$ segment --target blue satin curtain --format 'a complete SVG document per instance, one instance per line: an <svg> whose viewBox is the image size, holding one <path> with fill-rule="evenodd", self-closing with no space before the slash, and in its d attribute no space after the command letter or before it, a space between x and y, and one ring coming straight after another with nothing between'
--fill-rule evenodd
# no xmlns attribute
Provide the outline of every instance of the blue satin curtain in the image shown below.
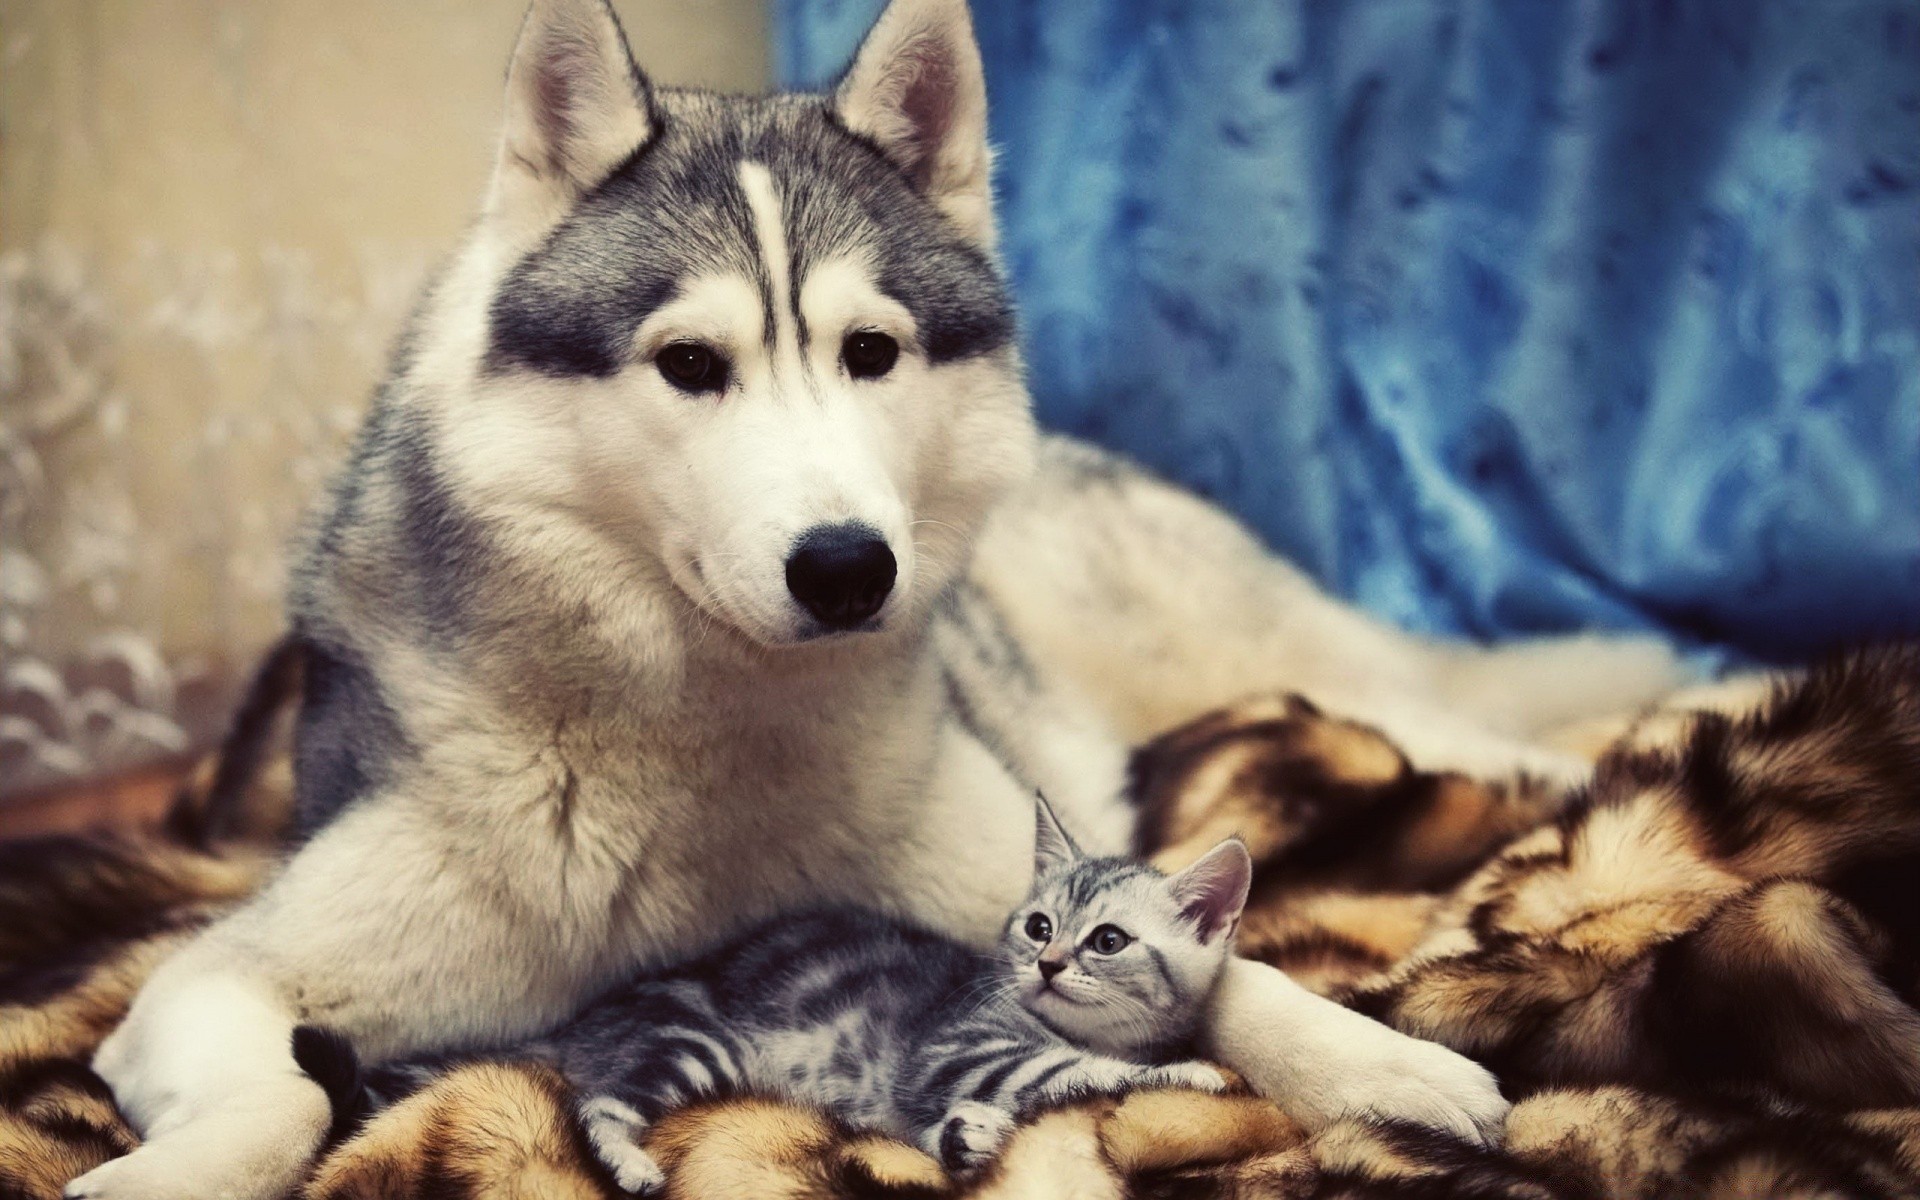
<svg viewBox="0 0 1920 1200"><path fill-rule="evenodd" d="M974 0L990 84L1005 255L1017 287L1033 388L1044 423L1124 450L1226 504L1342 594L1411 628L1484 637L1594 626L1664 630L1686 644L1767 658L1796 656L1854 636L1920 631L1920 0ZM779 69L791 85L834 79L880 6L878 0L777 0Z"/></svg>

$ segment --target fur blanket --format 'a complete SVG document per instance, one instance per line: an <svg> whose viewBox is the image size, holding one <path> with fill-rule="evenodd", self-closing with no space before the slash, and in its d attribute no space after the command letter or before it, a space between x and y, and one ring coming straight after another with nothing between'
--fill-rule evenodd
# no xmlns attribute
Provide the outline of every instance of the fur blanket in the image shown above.
<svg viewBox="0 0 1920 1200"><path fill-rule="evenodd" d="M1239 948L1401 1029L1443 1042L1492 1066L1516 1102L1503 1149L1473 1147L1421 1129L1354 1120L1309 1134L1255 1096L1140 1093L1042 1114L1019 1131L996 1166L963 1188L912 1147L843 1129L818 1114L749 1097L687 1110L658 1125L650 1141L677 1197L1321 1197L1882 1196L1920 1193L1920 646L1894 647L1833 661L1742 712L1666 712L1644 721L1604 755L1589 786L1566 798L1525 782L1417 773L1380 735L1283 696L1212 714L1143 748L1135 765L1144 852L1177 866L1230 831L1245 836L1260 865ZM206 919L246 896L272 866L270 838L196 846L192 795L168 835L46 839L0 846L0 1196L57 1197L64 1181L134 1142L86 1060L152 964ZM598 1197L615 1195L568 1115L565 1083L538 1066L506 1062L464 1068L341 1137L307 1187L311 1197Z"/></svg>

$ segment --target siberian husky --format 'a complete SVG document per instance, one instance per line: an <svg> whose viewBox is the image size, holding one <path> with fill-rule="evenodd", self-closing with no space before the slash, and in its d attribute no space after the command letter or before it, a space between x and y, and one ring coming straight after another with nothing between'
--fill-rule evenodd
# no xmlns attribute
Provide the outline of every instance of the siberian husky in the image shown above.
<svg viewBox="0 0 1920 1200"><path fill-rule="evenodd" d="M1422 643L1340 606L1218 510L1097 451L1035 433L995 243L982 70L964 0L894 0L833 92L738 98L650 86L604 0L536 0L512 56L498 162L472 234L424 297L352 454L313 523L293 582L292 619L311 661L296 739L297 802L308 837L272 885L157 971L95 1061L146 1144L70 1184L69 1197L270 1197L294 1188L329 1124L326 1097L291 1061L289 1031L304 1021L344 1030L368 1058L517 1038L552 1024L614 978L691 954L777 909L834 900L872 904L984 942L1028 884L1036 788L1091 852L1128 849L1125 749L1133 740L1249 692L1287 688L1382 727L1428 766L1576 775L1583 764L1542 747L1546 728L1638 705L1679 681L1674 662L1652 644L1579 639L1490 651ZM1234 962L1210 1010L1207 1047L1308 1124L1364 1111L1487 1136L1506 1106L1481 1067L1310 995L1270 967Z"/></svg>

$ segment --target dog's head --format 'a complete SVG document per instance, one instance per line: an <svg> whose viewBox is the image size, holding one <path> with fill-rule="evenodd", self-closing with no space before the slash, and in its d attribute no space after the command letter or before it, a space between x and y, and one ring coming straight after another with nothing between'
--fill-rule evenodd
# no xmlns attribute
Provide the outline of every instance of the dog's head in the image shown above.
<svg viewBox="0 0 1920 1200"><path fill-rule="evenodd" d="M605 0L535 0L511 61L502 145L486 208L466 253L437 292L421 376L458 380L436 407L437 445L470 493L569 523L659 565L700 609L766 646L802 642L826 633L886 628L916 619L964 565L972 538L996 499L1031 468L1034 433L1016 352L1012 312L994 259L983 75L964 0L894 0L833 92L738 99L650 86Z"/></svg>

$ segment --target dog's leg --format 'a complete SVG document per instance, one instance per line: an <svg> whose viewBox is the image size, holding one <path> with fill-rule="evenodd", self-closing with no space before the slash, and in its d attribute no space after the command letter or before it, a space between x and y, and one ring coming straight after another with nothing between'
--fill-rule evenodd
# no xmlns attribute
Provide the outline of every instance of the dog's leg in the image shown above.
<svg viewBox="0 0 1920 1200"><path fill-rule="evenodd" d="M521 1036L562 1017L593 983L575 957L560 952L546 875L530 870L528 889L503 894L501 876L477 872L445 829L422 825L415 810L389 796L354 807L307 845L264 892L161 966L135 999L127 1019L104 1043L94 1062L145 1145L69 1184L68 1196L104 1200L266 1200L295 1187L330 1122L325 1093L292 1060L292 1032L297 1023L320 1023L341 1031L370 1062L457 1042L483 1043Z"/></svg>
<svg viewBox="0 0 1920 1200"><path fill-rule="evenodd" d="M1509 1107L1490 1072L1465 1057L1436 1044L1409 1037L1306 990L1275 968L1238 958L1229 962L1215 991L1201 1044L1209 1056L1226 1063L1308 1128L1318 1128L1343 1115L1372 1115L1445 1129L1467 1139L1484 1142L1498 1139Z"/></svg>
<svg viewBox="0 0 1920 1200"><path fill-rule="evenodd" d="M1415 698L1354 697L1330 687L1308 698L1329 713L1373 727L1382 734L1419 770L1433 772L1453 771L1484 780L1507 779L1521 773L1563 789L1578 785L1591 774L1592 758L1487 729L1475 720L1450 711L1430 700Z"/></svg>
<svg viewBox="0 0 1920 1200"><path fill-rule="evenodd" d="M1446 710L1471 715L1480 726L1538 742L1552 730L1575 722L1640 711L1697 680L1698 672L1687 667L1669 644L1653 636L1616 634L1579 634L1516 640L1490 646L1425 642L1432 697Z"/></svg>
<svg viewBox="0 0 1920 1200"><path fill-rule="evenodd" d="M1737 717L1756 711L1779 685L1797 677L1799 672L1752 672L1739 673L1717 681L1680 689L1650 709L1624 712L1568 724L1551 731L1544 740L1550 745L1593 759L1617 745L1647 748L1678 744L1688 724L1701 713Z"/></svg>
<svg viewBox="0 0 1920 1200"><path fill-rule="evenodd" d="M162 966L137 999L128 1019L102 1046L94 1066L110 1084L123 1111L148 1140L128 1156L108 1162L70 1183L63 1194L70 1199L156 1200L175 1197L267 1198L285 1195L296 1187L330 1124L330 1106L322 1089L295 1065L290 1049L295 1018L269 989L219 961L218 948L204 943Z"/></svg>
<svg viewBox="0 0 1920 1200"><path fill-rule="evenodd" d="M1532 748L1551 727L1646 706L1692 677L1668 647L1650 638L1589 636L1537 640L1494 647L1430 640L1407 634L1330 595L1296 567L1274 556L1238 521L1210 503L1089 448L1050 440L1033 483L999 510L980 540L970 577L1041 678L1063 680L1100 705L1102 714L1129 742L1138 743L1248 695L1296 691L1336 714L1381 726L1417 705L1446 725L1478 732L1478 743L1462 753L1455 739L1436 736L1407 752L1422 769L1528 770L1559 777L1569 773L1567 757Z"/></svg>

